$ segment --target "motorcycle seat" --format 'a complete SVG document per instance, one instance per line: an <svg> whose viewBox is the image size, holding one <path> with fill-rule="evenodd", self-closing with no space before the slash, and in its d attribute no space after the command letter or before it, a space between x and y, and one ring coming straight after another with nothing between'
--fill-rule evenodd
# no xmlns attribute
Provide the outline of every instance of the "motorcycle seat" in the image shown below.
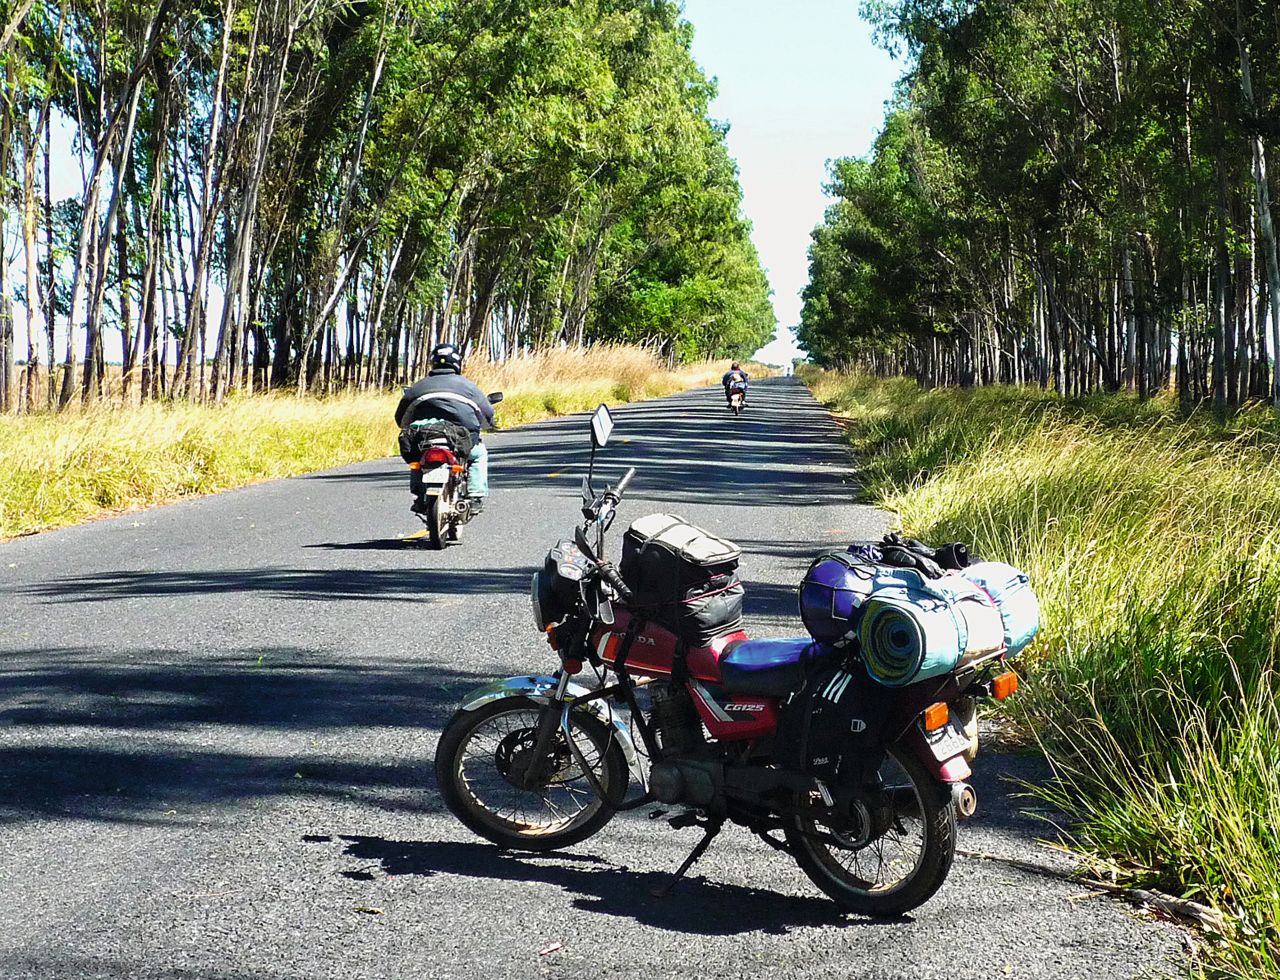
<svg viewBox="0 0 1280 980"><path fill-rule="evenodd" d="M801 686L805 676L817 660L831 656L837 651L808 637L745 640L729 644L719 659L721 683L727 691L733 694L784 697Z"/></svg>

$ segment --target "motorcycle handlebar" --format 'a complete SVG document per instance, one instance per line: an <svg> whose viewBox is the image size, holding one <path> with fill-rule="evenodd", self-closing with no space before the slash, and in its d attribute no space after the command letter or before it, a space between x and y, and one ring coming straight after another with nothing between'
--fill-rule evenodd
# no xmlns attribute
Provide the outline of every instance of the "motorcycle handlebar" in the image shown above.
<svg viewBox="0 0 1280 980"><path fill-rule="evenodd" d="M619 597L628 602L633 599L633 594L612 564L602 563L599 567L600 573L605 580L617 593Z"/></svg>
<svg viewBox="0 0 1280 980"><path fill-rule="evenodd" d="M619 499L622 496L627 486L635 473L635 468L631 467L627 471L617 486L612 491L612 495Z"/></svg>

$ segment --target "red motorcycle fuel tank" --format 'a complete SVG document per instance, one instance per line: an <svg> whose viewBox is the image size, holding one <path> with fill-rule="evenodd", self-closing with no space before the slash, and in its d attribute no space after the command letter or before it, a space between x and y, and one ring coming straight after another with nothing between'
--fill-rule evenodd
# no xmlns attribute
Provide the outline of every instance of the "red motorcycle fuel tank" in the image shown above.
<svg viewBox="0 0 1280 980"><path fill-rule="evenodd" d="M687 663L690 676L689 689L700 717L710 733L716 740L729 741L756 738L772 734L776 730L779 714L778 699L728 694L720 685L719 659L730 643L747 639L745 632L737 631L712 640L708 646L688 648ZM636 635L626 662L627 671L637 675L663 677L671 675L679 642L677 635L659 624L648 621ZM599 626L592 634L592 643L601 659L611 665L615 663L633 617L626 609L615 608L615 624L610 627Z"/></svg>
<svg viewBox="0 0 1280 980"><path fill-rule="evenodd" d="M671 676L679 641L677 634L654 622L646 622L633 641L625 666L633 674L648 676ZM733 642L748 639L743 631L737 631L714 639L709 646L687 648L687 668L694 679L715 683L720 681L719 659L727 645ZM597 653L607 663L614 664L633 616L625 608L615 607L615 623L611 626L598 626L592 633L591 642Z"/></svg>

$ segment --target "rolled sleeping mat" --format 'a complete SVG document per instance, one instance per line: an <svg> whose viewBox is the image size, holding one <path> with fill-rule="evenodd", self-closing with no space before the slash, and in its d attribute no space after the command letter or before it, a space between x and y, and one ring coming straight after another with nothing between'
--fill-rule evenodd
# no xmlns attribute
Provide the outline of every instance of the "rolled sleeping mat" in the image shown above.
<svg viewBox="0 0 1280 980"><path fill-rule="evenodd" d="M963 577L978 586L991 598L1000 614L1003 626L1006 655L1013 656L1021 652L1037 634L1040 622L1040 612L1038 600L1026 574L1013 566L1000 562L987 561L977 563L966 568L960 573Z"/></svg>
<svg viewBox="0 0 1280 980"><path fill-rule="evenodd" d="M921 602L904 592L886 590L875 594L867 601L858 632L859 644L864 665L872 679L887 686L896 687L948 673L956 668L965 651L967 640L964 623L956 617L946 602Z"/></svg>

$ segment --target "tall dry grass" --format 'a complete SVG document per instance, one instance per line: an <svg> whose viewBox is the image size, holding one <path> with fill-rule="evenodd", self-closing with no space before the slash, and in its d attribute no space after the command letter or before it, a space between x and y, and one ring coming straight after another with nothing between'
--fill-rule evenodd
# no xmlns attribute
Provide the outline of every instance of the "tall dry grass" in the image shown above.
<svg viewBox="0 0 1280 980"><path fill-rule="evenodd" d="M564 348L513 358L501 363L468 365L467 373L486 391L504 391L504 401L498 406L501 425L516 425L548 417L594 408L599 402L620 403L661 396L692 387L716 383L728 368L728 361L705 361L671 370L648 349L633 346L606 344L585 348Z"/></svg>
<svg viewBox="0 0 1280 980"><path fill-rule="evenodd" d="M0 538L46 530L115 511L384 456L394 451L396 431L392 416L400 392L344 394L322 399L275 395L234 398L219 406L156 402L140 407L92 407L63 413L0 418ZM496 410L500 427L596 407L599 402L621 403L718 381L729 362L707 362L670 371L648 350L606 345L586 350L559 350L492 365L469 365L467 373L487 391L503 390L506 397Z"/></svg>
<svg viewBox="0 0 1280 980"><path fill-rule="evenodd" d="M1233 917L1234 931L1206 946L1205 970L1227 976L1280 977L1280 618L1280 418L1262 409L1221 425L1209 416L1182 417L1173 404L1113 396L1070 402L1036 390L922 391L911 381L811 375L817 396L850 416L855 443L862 451L871 497L898 513L903 527L928 539L973 541L978 551L1026 567L1042 599L1045 627L1031 657L1019 710L1052 761L1057 781L1042 792L1073 814L1076 844L1106 858L1121 875L1208 902Z"/></svg>

